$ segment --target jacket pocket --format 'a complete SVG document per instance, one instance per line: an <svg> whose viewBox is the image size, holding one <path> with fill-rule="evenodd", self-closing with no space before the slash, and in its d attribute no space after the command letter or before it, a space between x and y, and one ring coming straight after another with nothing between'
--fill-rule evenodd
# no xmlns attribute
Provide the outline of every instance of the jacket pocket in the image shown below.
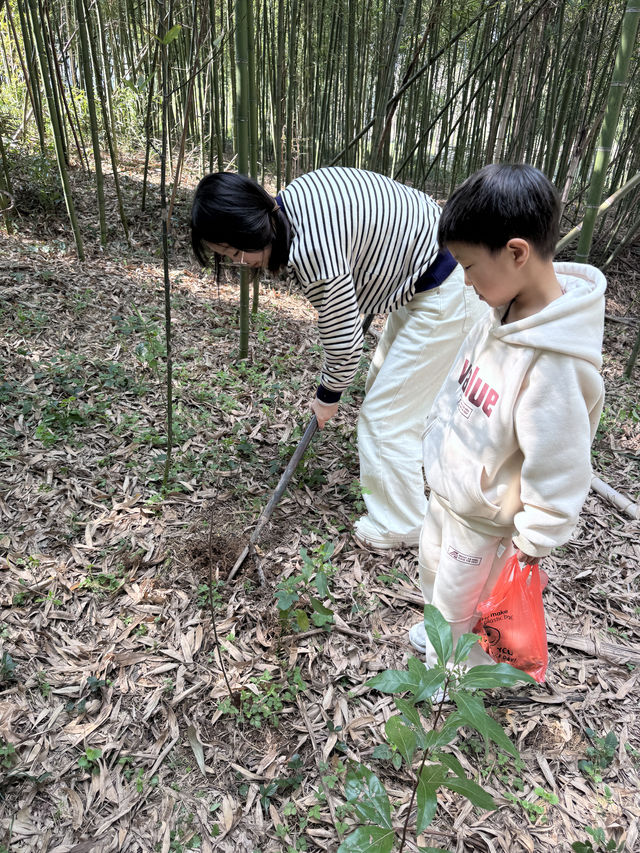
<svg viewBox="0 0 640 853"><path fill-rule="evenodd" d="M489 500L485 494L486 471L480 461L471 459L467 449L453 432L448 431L446 443L439 439L434 425L439 422L435 418L433 425L428 424L423 435L423 448L425 473L428 485L438 495L446 499L453 511L460 516L494 520L500 511L500 507Z"/></svg>

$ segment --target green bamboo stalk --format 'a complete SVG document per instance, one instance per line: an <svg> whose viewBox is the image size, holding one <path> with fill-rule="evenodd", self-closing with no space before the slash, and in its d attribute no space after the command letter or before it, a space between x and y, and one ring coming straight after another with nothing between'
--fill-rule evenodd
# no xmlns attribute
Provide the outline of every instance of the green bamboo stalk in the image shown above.
<svg viewBox="0 0 640 853"><path fill-rule="evenodd" d="M628 361L625 367L624 375L627 379L631 379L632 372L636 362L638 354L640 350L640 329L639 329Z"/></svg>
<svg viewBox="0 0 640 853"><path fill-rule="evenodd" d="M350 139L352 138L354 130L354 111L353 107L355 86L355 72L356 62L355 45L356 3L346 0L347 12L348 19L347 30L346 61L347 61L345 87L345 114L343 144L343 150L347 148Z"/></svg>
<svg viewBox="0 0 640 853"><path fill-rule="evenodd" d="M4 145L2 139L2 128L0 125L0 212L4 220L7 233L9 234L13 233L13 228L11 211L13 206L12 188L10 175Z"/></svg>
<svg viewBox="0 0 640 853"><path fill-rule="evenodd" d="M605 116L597 149L591 184L586 206L586 213L575 258L576 262L584 262L588 260L595 224L600 206L611 149L614 139L627 77L629 65L635 41L640 15L640 7L633 5L634 0L628 0L622 22L619 46L612 78Z"/></svg>
<svg viewBox="0 0 640 853"><path fill-rule="evenodd" d="M179 185L184 158L186 142L188 131L189 118L191 113L198 65L198 55L204 32L199 25L196 0L193 0L192 12L193 16L191 30L190 58L187 66L190 70L188 75L186 96L184 100L184 109L177 161L174 177L171 198L169 204L167 216L167 226L170 231L171 217Z"/></svg>
<svg viewBox="0 0 640 853"><path fill-rule="evenodd" d="M391 126L387 120L387 105L391 97L394 80L393 72L398 58L403 30L408 12L408 0L396 0L395 7L392 12L393 19L392 38L389 40L389 33L386 27L381 26L381 36L390 41L390 47L381 64L381 74L376 99L376 113L372 136L370 163L370 167L386 174L389 169L389 135L388 130Z"/></svg>
<svg viewBox="0 0 640 853"><path fill-rule="evenodd" d="M94 164L100 228L100 235L101 245L105 246L107 242L107 228L104 195L104 179L103 175L98 124L95 102L89 43L83 0L76 0L76 13L78 24L78 32L80 39L80 53L84 77L84 83L90 122L90 126L94 159Z"/></svg>
<svg viewBox="0 0 640 853"><path fill-rule="evenodd" d="M113 158L117 164L119 159L117 135L115 132L116 124L113 100L112 77L109 67L107 66L108 52L108 48L106 38L104 19L100 0L96 0L95 4L97 25L101 48L101 56L102 76L100 79L106 95L106 106L109 119L109 125L114 131L110 136L112 149L113 148ZM132 23L134 32L134 39L136 32L135 28L136 24L135 19ZM96 67L96 79L100 77L100 73ZM126 232L127 232L126 222L122 221Z"/></svg>
<svg viewBox="0 0 640 853"><path fill-rule="evenodd" d="M47 15L43 4L43 0L38 0L38 10L41 21L41 25L42 41L46 55L46 63L50 84L50 88L59 122L59 128L61 136L61 145L63 150L66 166L70 165L68 150L69 149L66 124L64 118L64 109L61 103L61 98L56 71L57 61L55 53L51 48L50 42L47 29Z"/></svg>
<svg viewBox="0 0 640 853"><path fill-rule="evenodd" d="M52 72L52 87L58 92L58 104L62 106L61 115L66 114L69 127L73 136L80 162L83 163L83 152L86 158L86 152L84 152L84 145L81 146L80 141L66 95L65 89L60 71L52 22L49 9L45 7L43 23L46 25L46 33L48 40L50 61L49 65ZM63 66L69 64L63 58ZM77 120L77 110L75 114Z"/></svg>
<svg viewBox="0 0 640 853"><path fill-rule="evenodd" d="M593 216L592 215L593 222L591 223L592 231L596 221L601 217L614 205L640 184L640 171L619 189L597 207ZM585 215L585 219L565 235L556 245L556 252L559 252L569 245L583 232L587 219Z"/></svg>
<svg viewBox="0 0 640 853"><path fill-rule="evenodd" d="M491 54L499 47L504 48L493 60L493 69L497 68L506 54L511 50L525 30L542 10L544 1L521 23L522 19L534 4L529 4L507 29L500 41L495 43L490 52ZM460 92L474 77L479 68L486 63L488 54L475 64L457 87L449 92L447 100L436 116L426 128L422 128L421 138L427 137L441 118L447 117ZM451 128L442 126L438 153L423 175L421 186L447 146L448 138L460 120L459 116ZM410 148L394 175L396 180L414 155L418 143ZM478 84L469 100L472 102L494 73L491 69ZM505 43L506 34L518 26L515 34Z"/></svg>
<svg viewBox="0 0 640 853"><path fill-rule="evenodd" d="M255 70L255 26L253 6L253 0L247 0L247 65L248 103L249 161L248 165L250 176L257 181L258 157L258 119L257 114L258 92ZM255 274L252 281L252 294L251 313L257 313L259 305L259 279Z"/></svg>
<svg viewBox="0 0 640 853"><path fill-rule="evenodd" d="M60 127L60 117L56 109L56 104L52 91L50 73L47 63L47 55L44 44L43 34L40 26L41 18L36 0L28 0L27 8L29 13L31 28L37 50L37 54L40 70L40 75L44 85L53 135L58 168L61 180L66 207L74 237L78 257L82 262L84 258L83 242L76 215L69 180Z"/></svg>
<svg viewBox="0 0 640 853"><path fill-rule="evenodd" d="M437 50L408 80L401 85L391 98L386 107L387 112L392 106L393 102L399 99L427 72L432 69L433 65L441 56L445 55L485 13L490 8L497 5L502 0L490 0L471 21L466 23ZM359 142L375 124L375 117L368 121L356 135L350 141L346 147L335 156L329 165L336 165L346 154L348 149ZM531 0L524 9L521 16L530 8L540 0Z"/></svg>
<svg viewBox="0 0 640 853"><path fill-rule="evenodd" d="M297 35L298 31L297 22L299 11L299 0L291 0L290 15L288 63L288 83L286 113L285 162L285 184L291 183L293 170L293 127L295 112L296 80L296 57Z"/></svg>
<svg viewBox="0 0 640 853"><path fill-rule="evenodd" d="M154 88L155 72L158 56L160 41L160 28L158 30L158 36L155 42L153 56L151 62L148 86L148 92L146 114L144 124L146 140L145 145L145 155L141 202L141 210L144 211L146 204L146 195L148 183L148 173L153 133L152 111Z"/></svg>
<svg viewBox="0 0 640 853"><path fill-rule="evenodd" d="M621 240L602 265L601 268L604 272L611 264L636 238L640 230L640 215L638 215L633 223L628 229L626 234L622 241Z"/></svg>
<svg viewBox="0 0 640 853"><path fill-rule="evenodd" d="M249 136L250 132L249 115L249 62L248 57L250 40L248 3L253 0L235 0L235 28L236 70L237 79L236 86L237 95L236 108L236 120L238 147L238 171L244 174L248 174L249 162ZM243 359L248 357L249 323L249 295L250 286L248 269L242 267L240 273L239 358Z"/></svg>
<svg viewBox="0 0 640 853"><path fill-rule="evenodd" d="M103 121L103 130L110 156L119 214L126 241L130 243L128 225L120 183L118 167L118 159L115 135L111 130L111 117L108 109L109 99L107 94L106 98L103 83L103 77L104 67L101 62L97 41L90 17L87 0L83 0L88 41L93 70Z"/></svg>
<svg viewBox="0 0 640 853"><path fill-rule="evenodd" d="M169 135L168 131L170 91L169 44L167 37L171 27L172 15L172 2L169 0L169 7L165 11L165 0L159 0L159 28L161 61L162 125L160 195L162 230L162 246L165 318L167 417L166 426L166 453L162 489L166 491L171 468L173 445L172 331L171 302L171 283L169 273L169 256L166 183L167 165L167 151L169 143Z"/></svg>
<svg viewBox="0 0 640 853"><path fill-rule="evenodd" d="M254 12L253 7L253 0L246 0L247 12L247 77L248 91L247 96L249 129L248 127L249 145L249 174L255 181L257 178L258 144L257 97L257 84L255 70Z"/></svg>
<svg viewBox="0 0 640 853"><path fill-rule="evenodd" d="M212 122L213 131L212 135L215 139L215 149L218 171L224 171L224 143L221 118L220 101L219 58L221 54L220 45L220 38L216 36L215 4L215 0L209 0L209 9L211 40L210 47L212 53L211 72L214 98L213 99ZM213 171L214 147L213 138L210 149L209 171Z"/></svg>
<svg viewBox="0 0 640 853"><path fill-rule="evenodd" d="M275 114L274 123L274 151L276 166L276 191L280 190L282 186L283 152L283 138L284 112L283 108L285 60L285 46L286 42L285 25L285 0L278 0L277 13L277 56L274 91L274 110Z"/></svg>
<svg viewBox="0 0 640 853"><path fill-rule="evenodd" d="M21 49L10 5L6 3L5 11L18 57L20 62L25 83L26 92L31 103L34 117L36 124L41 151L45 150L45 143L44 124L37 80L37 71L32 59L31 41L25 15L22 4L18 4L18 9L24 48L24 56ZM27 122L22 122L24 127Z"/></svg>

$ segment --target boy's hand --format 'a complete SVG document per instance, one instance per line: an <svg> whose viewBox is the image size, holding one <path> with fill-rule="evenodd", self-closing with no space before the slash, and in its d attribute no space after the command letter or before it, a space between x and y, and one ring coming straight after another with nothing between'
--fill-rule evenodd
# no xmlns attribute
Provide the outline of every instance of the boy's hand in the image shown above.
<svg viewBox="0 0 640 853"><path fill-rule="evenodd" d="M321 402L318 398L314 398L311 404L311 408L316 416L319 428L322 429L329 420L334 416L338 409L339 403L337 402L329 404Z"/></svg>
<svg viewBox="0 0 640 853"><path fill-rule="evenodd" d="M528 555L519 549L516 548L516 554L518 561L524 565L538 565L540 557Z"/></svg>

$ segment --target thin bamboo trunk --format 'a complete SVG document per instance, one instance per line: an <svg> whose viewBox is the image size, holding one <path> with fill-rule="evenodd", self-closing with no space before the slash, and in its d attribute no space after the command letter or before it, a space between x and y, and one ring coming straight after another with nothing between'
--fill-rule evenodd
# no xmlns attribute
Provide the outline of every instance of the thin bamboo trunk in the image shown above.
<svg viewBox="0 0 640 853"><path fill-rule="evenodd" d="M61 105L61 95L58 83L58 75L56 74L57 58L54 52L51 48L47 30L47 17L43 3L43 0L38 0L38 10L41 22L42 43L43 43L46 56L46 66L49 76L49 82L51 94L55 105L55 111L58 116L59 128L61 136L61 143L64 155L65 163L68 167L70 163L68 151L69 147L68 142L66 124L64 118L64 109Z"/></svg>
<svg viewBox="0 0 640 853"><path fill-rule="evenodd" d="M235 11L236 27L235 34L237 90L236 120L238 147L238 171L248 175L249 163L249 135L250 131L249 116L249 65L248 56L250 40L248 4L253 0L235 0ZM243 359L248 357L249 323L249 296L250 286L248 270L243 266L240 271L239 358Z"/></svg>
<svg viewBox="0 0 640 853"><path fill-rule="evenodd" d="M254 23L253 0L246 0L247 6L247 57L248 111L249 161L248 165L250 177L257 180L258 144L257 95L257 85L255 73L255 54Z"/></svg>
<svg viewBox="0 0 640 853"><path fill-rule="evenodd" d="M24 46L24 55L20 48L20 44L12 14L10 4L7 4L5 11L21 66L25 82L26 91L32 106L33 113L36 124L41 151L44 151L45 145L44 123L42 113L37 80L36 67L32 60L31 43L26 18L26 13L23 9L22 3L18 5L18 9ZM26 130L26 120L22 124Z"/></svg>
<svg viewBox="0 0 640 853"><path fill-rule="evenodd" d="M46 26L46 33L48 37L49 51L49 55L51 59L50 65L53 75L51 82L52 86L58 93L59 102L62 106L61 114L66 114L69 126L73 135L80 162L83 163L83 147L81 147L74 121L67 99L60 71L57 54L52 23L48 8L45 8L45 12L43 22ZM63 65L67 64L63 56ZM67 153L67 163L68 161L68 151Z"/></svg>
<svg viewBox="0 0 640 853"><path fill-rule="evenodd" d="M299 0L291 0L291 23L289 30L288 75L288 84L286 114L285 163L285 185L291 182L293 171L293 128L295 111L296 79L296 52L298 28L297 23Z"/></svg>
<svg viewBox="0 0 640 853"><path fill-rule="evenodd" d="M87 5L85 5L85 21L93 69L103 121L103 130L110 156L115 190L118 204L118 210L126 241L130 242L128 226L120 184L115 136L112 132L111 118L108 109L108 96L105 97L105 91L103 85L103 73L96 39ZM82 0L86 4L88 0Z"/></svg>
<svg viewBox="0 0 640 853"><path fill-rule="evenodd" d="M40 25L39 11L36 0L28 0L28 7L33 35L36 46L41 76L45 90L54 140L58 168L62 184L65 202L74 237L78 257L82 262L84 258L84 250L82 237L77 219L70 186L60 127L60 119L51 88L49 69L46 64L47 60L42 31Z"/></svg>
<svg viewBox="0 0 640 853"><path fill-rule="evenodd" d="M624 185L598 206L593 217L593 225L602 216L614 205L640 184L640 171ZM560 240L555 248L558 253L572 243L581 233L585 226L586 216L584 221L577 225Z"/></svg>
<svg viewBox="0 0 640 853"><path fill-rule="evenodd" d="M101 246L105 246L107 242L107 228L104 195L104 179L103 175L98 124L95 104L89 42L83 0L76 0L76 12L78 23L78 32L80 39L80 53L84 77L84 86L87 99L94 160L94 164L99 217Z"/></svg>
<svg viewBox="0 0 640 853"><path fill-rule="evenodd" d="M113 132L111 134L111 145L113 149L113 158L117 164L119 159L117 135L115 131L116 123L113 101L112 78L108 64L107 65L108 53L104 20L100 0L96 0L95 4L98 32L101 48L101 73L96 68L96 77L100 74L103 81L104 90L106 97L106 106L109 119L109 125ZM135 37L135 19L133 23ZM126 233L127 227L123 221Z"/></svg>
<svg viewBox="0 0 640 853"><path fill-rule="evenodd" d="M13 206L12 186L4 145L2 139L1 126L0 129L0 212L4 220L7 233L11 234L13 231L12 217L11 213Z"/></svg>
<svg viewBox="0 0 640 853"><path fill-rule="evenodd" d="M152 115L153 95L154 91L155 71L158 56L159 44L159 40L156 40L148 83L149 89L148 93L146 115L144 124L146 136L145 153L141 202L141 210L145 211L148 180L148 173L153 132Z"/></svg>
<svg viewBox="0 0 640 853"><path fill-rule="evenodd" d="M640 7L633 5L634 0L628 0L622 23L619 46L604 120L599 141L590 189L587 201L585 218L575 258L576 262L584 262L588 260L596 220L604 187L607 168L614 139L630 62L640 17Z"/></svg>
<svg viewBox="0 0 640 853"><path fill-rule="evenodd" d="M618 244L601 266L601 270L605 271L610 265L636 238L640 231L640 216L639 214L627 231L625 237Z"/></svg>
<svg viewBox="0 0 640 853"><path fill-rule="evenodd" d="M161 154L160 195L162 232L162 246L164 293L165 320L167 417L166 424L166 452L163 479L163 491L167 488L172 459L173 441L172 337L171 296L171 283L169 273L169 255L166 184L167 162L167 151L169 142L168 123L168 109L170 96L169 45L167 38L172 19L172 2L169 0L169 8L165 11L165 0L159 0L159 29L161 48L162 133Z"/></svg>

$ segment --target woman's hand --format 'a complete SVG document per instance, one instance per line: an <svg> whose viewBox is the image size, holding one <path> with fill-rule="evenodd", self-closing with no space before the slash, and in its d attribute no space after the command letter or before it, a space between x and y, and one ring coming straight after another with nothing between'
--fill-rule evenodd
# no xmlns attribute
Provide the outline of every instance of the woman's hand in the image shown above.
<svg viewBox="0 0 640 853"><path fill-rule="evenodd" d="M316 416L319 428L322 429L329 420L334 416L337 411L339 403L337 402L329 404L321 402L317 397L311 402L311 408Z"/></svg>

